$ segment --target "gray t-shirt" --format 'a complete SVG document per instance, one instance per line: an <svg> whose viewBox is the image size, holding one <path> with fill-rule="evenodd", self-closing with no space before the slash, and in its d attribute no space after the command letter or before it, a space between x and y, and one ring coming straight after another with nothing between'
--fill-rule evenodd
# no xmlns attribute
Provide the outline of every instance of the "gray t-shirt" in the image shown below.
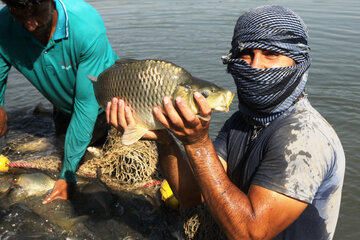
<svg viewBox="0 0 360 240"><path fill-rule="evenodd" d="M218 155L228 162L228 177L246 194L251 183L268 189L305 202L310 204L294 223L278 235L275 239L332 239L338 218L345 167L345 155L338 136L328 122L312 107L307 98L303 98L282 115L267 126L254 134L254 126L249 124L242 120L240 112L236 112L225 124L214 143Z"/></svg>

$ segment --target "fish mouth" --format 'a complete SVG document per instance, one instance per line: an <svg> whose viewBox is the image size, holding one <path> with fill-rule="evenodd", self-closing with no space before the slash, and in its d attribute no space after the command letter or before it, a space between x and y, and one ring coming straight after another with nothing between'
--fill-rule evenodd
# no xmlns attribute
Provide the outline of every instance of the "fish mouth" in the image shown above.
<svg viewBox="0 0 360 240"><path fill-rule="evenodd" d="M233 98L234 98L235 94L227 90L223 97L221 102L222 104L217 105L214 109L214 110L222 112L229 112L229 107L232 102Z"/></svg>

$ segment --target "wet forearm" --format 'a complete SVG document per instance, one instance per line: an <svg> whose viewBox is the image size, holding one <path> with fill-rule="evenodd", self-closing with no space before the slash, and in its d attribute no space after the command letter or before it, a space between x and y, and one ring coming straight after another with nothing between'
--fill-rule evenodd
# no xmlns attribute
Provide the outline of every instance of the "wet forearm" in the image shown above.
<svg viewBox="0 0 360 240"><path fill-rule="evenodd" d="M197 205L201 203L201 195L200 190L196 182L192 172L181 151L174 139L165 144L163 143L157 143L158 148L160 165L163 174L164 174L176 196L180 201L181 205L184 207L191 207Z"/></svg>
<svg viewBox="0 0 360 240"><path fill-rule="evenodd" d="M227 235L229 239L250 239L251 237L248 223L253 221L253 211L251 203L247 195L240 191L229 179L217 155L210 138L209 138L204 142L185 146L186 151L197 182L205 199L206 203L212 214Z"/></svg>

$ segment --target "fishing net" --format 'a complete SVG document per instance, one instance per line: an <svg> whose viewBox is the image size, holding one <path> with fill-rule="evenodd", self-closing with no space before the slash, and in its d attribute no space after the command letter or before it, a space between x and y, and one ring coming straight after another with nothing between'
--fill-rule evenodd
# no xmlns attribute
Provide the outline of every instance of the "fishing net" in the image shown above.
<svg viewBox="0 0 360 240"><path fill-rule="evenodd" d="M52 138L40 137L30 133L26 133L21 135L14 138L8 137L8 140L0 152L10 160L9 167L14 168L32 169L36 169L50 172L56 174L61 168L61 152L58 152L54 145Z"/></svg>
<svg viewBox="0 0 360 240"><path fill-rule="evenodd" d="M117 130L112 129L109 134L107 141L97 154L87 151L81 161L76 174L79 179L84 178L96 178L101 180L106 186L115 191L125 191L136 192L150 194L157 192L163 179L159 172L158 163L158 155L156 145L153 141L139 141L127 147L121 143L121 138L120 134ZM22 134L19 136L8 139L6 146L2 149L2 154L6 155L9 159L13 168L37 169L53 173L54 178L60 171L62 162L63 151L59 144L50 137L43 138L33 134ZM182 211L183 227L184 233L187 239L226 239L205 205L200 206Z"/></svg>
<svg viewBox="0 0 360 240"><path fill-rule="evenodd" d="M189 209L184 209L182 213L184 221L183 227L184 229L184 233L187 239L194 240L225 240L227 239L225 235L217 224L207 208L206 203Z"/></svg>
<svg viewBox="0 0 360 240"><path fill-rule="evenodd" d="M126 146L121 143L121 135L116 129L112 129L109 134L107 143L103 147L101 156L84 162L80 167L78 171L79 175L91 176L92 175L98 178L109 187L114 190L130 190L138 188L156 186L161 183L161 178L158 169L158 155L155 143L151 141L138 141L132 145Z"/></svg>
<svg viewBox="0 0 360 240"><path fill-rule="evenodd" d="M99 151L97 156L87 150L78 167L76 174L78 177L93 178L98 178L111 189L116 191L121 190L131 190L139 188L158 188L161 183L161 179L158 169L158 155L155 142L149 141L139 141L127 147L121 143L121 135L116 129L112 129L109 133L107 141ZM62 149L60 150L54 146L52 141L31 135L8 141L2 153L8 157L11 162L11 167L29 169L37 169L53 173L58 174L61 168L62 160Z"/></svg>

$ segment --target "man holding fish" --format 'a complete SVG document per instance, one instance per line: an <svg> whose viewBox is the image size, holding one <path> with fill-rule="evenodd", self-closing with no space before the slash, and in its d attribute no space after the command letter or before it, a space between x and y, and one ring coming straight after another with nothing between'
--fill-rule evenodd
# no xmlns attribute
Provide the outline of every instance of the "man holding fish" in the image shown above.
<svg viewBox="0 0 360 240"><path fill-rule="evenodd" d="M180 97L172 99L168 96L164 97L162 105L156 106L152 109L157 120L184 144L187 158L184 158L177 144L167 130L147 131L142 138L156 140L159 152L160 164L163 172L183 207L191 207L205 201L213 217L229 239L332 239L338 218L345 167L345 158L342 146L335 132L322 116L311 106L304 91L307 79L310 62L307 30L306 26L299 16L289 9L278 6L263 6L254 9L240 16L236 24L230 52L223 60L237 87L239 102L238 111L227 120L213 143L209 136L209 120L211 109L204 95L196 91L193 95L199 110L197 116L189 106L189 102ZM114 98L108 103L106 111L108 122L125 133L130 126L137 125L136 110L123 99Z"/></svg>
<svg viewBox="0 0 360 240"><path fill-rule="evenodd" d="M97 75L114 63L118 57L112 49L107 38L104 23L95 9L82 0L1 0L7 5L0 10L0 104L0 135L4 134L6 130L7 120L5 111L3 107L8 74L12 66L24 75L54 106L54 117L57 134L65 134L64 157L61 172L52 192L43 202L47 203L57 198L68 199L68 184L76 182L75 172L78 164L86 150L88 144L102 138L106 138L107 128L104 111L100 108L95 98L92 84L86 74Z"/></svg>

